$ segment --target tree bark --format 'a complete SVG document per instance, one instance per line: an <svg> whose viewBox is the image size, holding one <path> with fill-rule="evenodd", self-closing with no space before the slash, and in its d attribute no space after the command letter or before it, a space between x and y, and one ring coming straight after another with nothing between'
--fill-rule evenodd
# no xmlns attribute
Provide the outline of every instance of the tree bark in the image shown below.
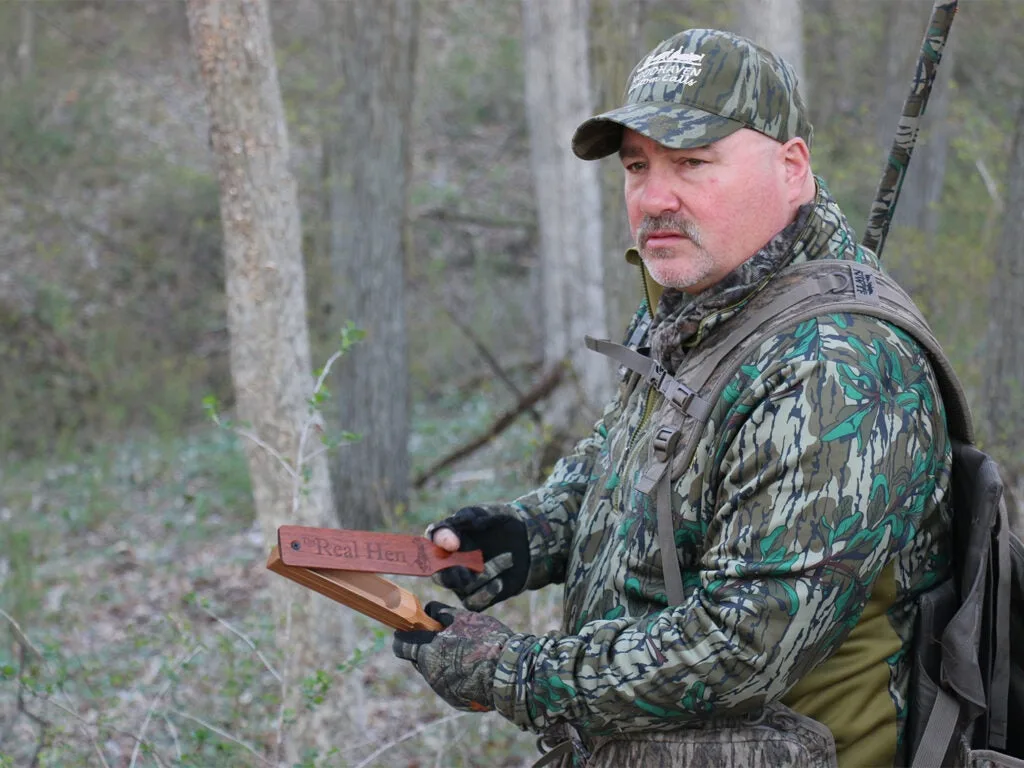
<svg viewBox="0 0 1024 768"><path fill-rule="evenodd" d="M1020 446L1019 431L1024 421L1024 328L1024 251L1024 103L1022 103L1017 118L1011 154L1007 170L1006 205L1000 242L995 257L995 273L990 292L990 324L985 342L984 417L989 439L985 447L998 459L1017 490L1024 475L1024 450ZM1017 510L1017 530L1021 521Z"/></svg>
<svg viewBox="0 0 1024 768"><path fill-rule="evenodd" d="M22 83L27 83L32 80L34 73L35 41L35 14L30 0L22 0L20 11L20 39L17 51L17 55L20 79Z"/></svg>
<svg viewBox="0 0 1024 768"><path fill-rule="evenodd" d="M805 69L805 50L803 34L804 29L802 0L739 0L739 18L735 26L738 32L783 58L793 67L798 79L799 89L805 103L810 103L810 91Z"/></svg>
<svg viewBox="0 0 1024 768"><path fill-rule="evenodd" d="M218 172L224 245L231 370L239 420L254 438L244 441L257 513L268 545L276 540L276 528L283 522L323 527L331 523L332 500L325 457L302 461L300 438L312 420L306 404L313 392L296 183L288 169L289 145L265 0L187 0L190 33L209 112L211 142ZM290 611L290 631L281 630L290 655L286 692L296 712L303 713L295 678L305 677L326 660L336 637L338 608L311 592L275 579L275 609L283 621ZM328 734L301 717L293 728L290 753L296 755ZM297 493L296 476L300 477L309 472L301 493ZM273 453L290 461L286 467ZM319 446L305 445L306 454Z"/></svg>
<svg viewBox="0 0 1024 768"><path fill-rule="evenodd" d="M595 112L604 112L622 105L627 80L632 69L642 56L640 32L643 23L642 10L633 0L591 0L590 26L592 82ZM602 254L605 260L605 292L607 311L607 325L613 339L622 333L643 296L642 283L637 268L624 262L624 253L633 243L623 202L623 170L618 162L609 160L599 164L601 191Z"/></svg>
<svg viewBox="0 0 1024 768"><path fill-rule="evenodd" d="M885 10L887 19L884 52L884 75L881 94L877 101L876 142L883 158L887 157L908 90L928 18L928 10L931 6L930 0L906 0L888 4Z"/></svg>
<svg viewBox="0 0 1024 768"><path fill-rule="evenodd" d="M363 435L361 440L343 447L331 462L337 503L337 520L345 527L368 529L377 527L407 499L410 465L408 451L409 410L408 371L404 291L404 274L410 125L418 7L416 0L324 0L333 63L341 90L335 129L328 139L330 168L331 260L335 300L332 314L336 326L351 321L368 333L365 342L356 346L337 369L332 382L337 427Z"/></svg>
<svg viewBox="0 0 1024 768"><path fill-rule="evenodd" d="M594 416L612 392L611 368L600 356L585 350L584 335L606 336L608 327L605 304L601 193L598 165L578 160L571 151L570 142L575 128L593 113L587 41L589 6L588 0L522 0L525 90L530 146L530 156L539 224L543 353L546 369L567 359L579 388L577 395ZM546 418L556 431L565 431L578 419L572 390L567 388L553 399Z"/></svg>

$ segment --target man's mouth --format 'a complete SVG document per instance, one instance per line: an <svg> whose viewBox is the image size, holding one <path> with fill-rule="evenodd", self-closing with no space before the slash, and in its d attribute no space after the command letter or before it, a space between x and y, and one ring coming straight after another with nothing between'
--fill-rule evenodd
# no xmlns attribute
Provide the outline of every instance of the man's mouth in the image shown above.
<svg viewBox="0 0 1024 768"><path fill-rule="evenodd" d="M671 246L686 238L683 233L676 231L663 230L649 233L644 238L642 246L644 248L656 249Z"/></svg>
<svg viewBox="0 0 1024 768"><path fill-rule="evenodd" d="M640 248L653 250L668 249L678 246L684 240L689 240L699 247L701 243L698 230L691 222L678 215L664 215L656 217L645 217L636 233L636 237Z"/></svg>

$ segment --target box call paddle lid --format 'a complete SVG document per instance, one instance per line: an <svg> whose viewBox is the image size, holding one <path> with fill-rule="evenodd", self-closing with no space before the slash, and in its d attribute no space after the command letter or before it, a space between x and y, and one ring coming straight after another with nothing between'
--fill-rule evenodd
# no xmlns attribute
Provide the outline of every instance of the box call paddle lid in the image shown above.
<svg viewBox="0 0 1024 768"><path fill-rule="evenodd" d="M480 550L453 553L435 545L429 539L419 536L344 529L319 528L284 524L278 528L278 543L281 561L288 566L404 575L427 576L445 568L462 565L477 573L483 571L483 557Z"/></svg>

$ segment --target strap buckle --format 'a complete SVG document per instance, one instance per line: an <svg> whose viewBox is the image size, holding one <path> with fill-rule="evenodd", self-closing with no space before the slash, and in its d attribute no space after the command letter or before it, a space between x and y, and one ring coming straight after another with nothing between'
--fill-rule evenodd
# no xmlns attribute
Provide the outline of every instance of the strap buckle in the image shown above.
<svg viewBox="0 0 1024 768"><path fill-rule="evenodd" d="M655 388L679 410L686 412L689 404L695 392L671 376L661 363L655 360L652 364L649 380Z"/></svg>
<svg viewBox="0 0 1024 768"><path fill-rule="evenodd" d="M675 452L681 437L681 432L677 429L670 427L661 427L655 435L653 439L653 447L656 460L660 463L668 463Z"/></svg>

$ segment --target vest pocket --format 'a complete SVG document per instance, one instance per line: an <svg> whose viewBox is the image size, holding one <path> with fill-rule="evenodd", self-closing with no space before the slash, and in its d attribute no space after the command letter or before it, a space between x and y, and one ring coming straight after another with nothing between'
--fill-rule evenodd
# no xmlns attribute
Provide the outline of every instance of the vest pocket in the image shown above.
<svg viewBox="0 0 1024 768"><path fill-rule="evenodd" d="M833 735L826 726L777 702L772 702L756 717L717 718L702 726L671 731L624 734L596 740L587 768L620 768L624 766L643 766L647 768L676 768L680 766L712 766L719 768L837 768L836 748Z"/></svg>

